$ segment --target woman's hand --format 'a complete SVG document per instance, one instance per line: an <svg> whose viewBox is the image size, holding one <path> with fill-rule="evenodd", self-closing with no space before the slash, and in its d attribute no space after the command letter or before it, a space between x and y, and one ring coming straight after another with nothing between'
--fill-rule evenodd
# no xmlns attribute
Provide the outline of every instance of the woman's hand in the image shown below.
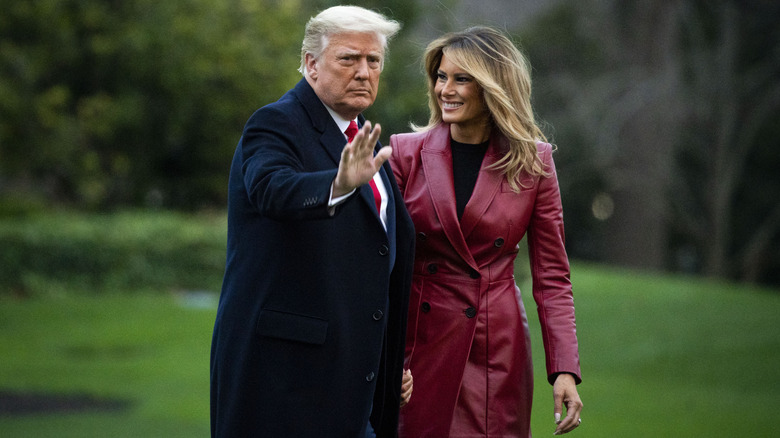
<svg viewBox="0 0 780 438"><path fill-rule="evenodd" d="M580 425L581 421L580 415L583 405L577 392L575 380L573 375L566 373L562 373L557 376L553 386L554 406L554 416L557 427L553 435L558 435L570 432ZM566 407L566 417L561 419L562 412L564 404Z"/></svg>
<svg viewBox="0 0 780 438"><path fill-rule="evenodd" d="M401 395L401 399L400 406L403 407L409 402L413 389L413 379L410 368L404 371L402 379Z"/></svg>

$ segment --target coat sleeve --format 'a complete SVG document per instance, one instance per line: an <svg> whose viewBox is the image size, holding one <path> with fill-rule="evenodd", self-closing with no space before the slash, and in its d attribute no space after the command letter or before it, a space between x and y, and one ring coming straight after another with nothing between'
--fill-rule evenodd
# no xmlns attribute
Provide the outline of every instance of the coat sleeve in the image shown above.
<svg viewBox="0 0 780 438"><path fill-rule="evenodd" d="M296 121L296 116L280 110L270 105L255 112L246 123L236 157L240 170L249 201L260 214L279 220L311 219L326 218L332 215L332 211L327 208L331 184L337 174L337 167L313 169L306 164L314 161L308 155L316 153L323 148L318 145L319 135L314 130L302 128Z"/></svg>
<svg viewBox="0 0 780 438"><path fill-rule="evenodd" d="M533 284L533 295L537 306L545 350L548 379L552 384L556 374L564 372L573 373L578 384L581 380L574 307L569 264L565 248L563 214L558 182L550 144L545 144L539 147L549 177L540 177L533 213L528 231L528 246Z"/></svg>

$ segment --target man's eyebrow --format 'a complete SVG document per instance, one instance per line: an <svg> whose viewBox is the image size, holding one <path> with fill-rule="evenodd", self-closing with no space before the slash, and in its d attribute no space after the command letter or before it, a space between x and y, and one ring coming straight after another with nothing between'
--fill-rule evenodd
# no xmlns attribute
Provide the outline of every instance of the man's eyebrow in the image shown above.
<svg viewBox="0 0 780 438"><path fill-rule="evenodd" d="M358 50L349 49L345 49L337 52L337 56L359 56L378 57L382 57L382 52L376 51L372 51L364 54L364 53Z"/></svg>

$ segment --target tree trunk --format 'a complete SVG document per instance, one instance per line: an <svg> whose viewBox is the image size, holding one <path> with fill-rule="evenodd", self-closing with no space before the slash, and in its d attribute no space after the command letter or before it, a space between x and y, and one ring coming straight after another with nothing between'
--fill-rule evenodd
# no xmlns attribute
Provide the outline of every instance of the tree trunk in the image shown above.
<svg viewBox="0 0 780 438"><path fill-rule="evenodd" d="M677 2L637 2L632 9L617 18L625 20L624 38L614 43L626 45L616 52L626 57L617 62L626 64L630 87L622 98L633 100L627 107L637 108L633 114L619 116L625 119L619 131L619 151L612 166L614 170L610 175L616 210L610 221L606 252L609 261L626 266L661 269L666 265L668 242L667 231L668 212L666 199L677 131L677 118L679 103L676 98L679 86L679 50L677 40ZM616 3L612 8L627 7Z"/></svg>

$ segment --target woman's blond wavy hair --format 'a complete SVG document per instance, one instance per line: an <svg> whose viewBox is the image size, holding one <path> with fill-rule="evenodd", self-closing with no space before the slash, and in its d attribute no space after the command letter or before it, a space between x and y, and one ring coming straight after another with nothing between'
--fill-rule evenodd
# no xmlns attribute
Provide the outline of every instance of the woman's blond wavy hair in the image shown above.
<svg viewBox="0 0 780 438"><path fill-rule="evenodd" d="M524 171L533 176L549 176L537 152L537 142L547 140L535 121L530 99L531 95L530 65L524 56L506 36L493 28L478 26L459 32L449 33L431 42L426 49L423 59L424 67L427 77L430 117L427 126L412 126L415 131L423 131L431 129L442 122L442 113L434 88L438 78L438 71L443 54L449 60L472 76L481 88L483 98L489 110L491 123L509 140L509 151L491 167L504 173L512 189L517 192L521 190L520 175Z"/></svg>

